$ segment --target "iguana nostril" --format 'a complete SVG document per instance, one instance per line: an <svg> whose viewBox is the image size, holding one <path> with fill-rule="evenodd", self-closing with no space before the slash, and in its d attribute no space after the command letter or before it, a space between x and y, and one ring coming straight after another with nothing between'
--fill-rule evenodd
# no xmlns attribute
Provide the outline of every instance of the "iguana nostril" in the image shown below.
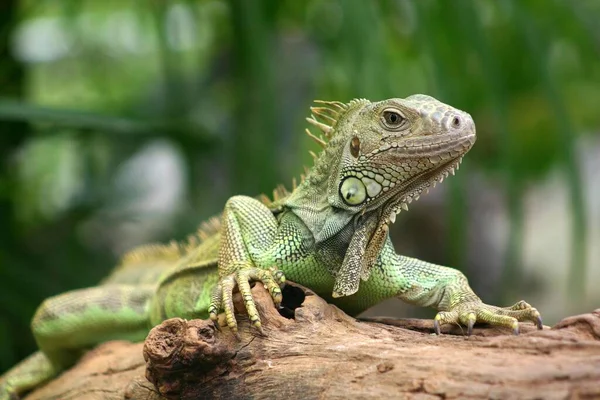
<svg viewBox="0 0 600 400"><path fill-rule="evenodd" d="M456 129L460 128L461 124L461 119L457 116L455 116L452 120L452 127Z"/></svg>

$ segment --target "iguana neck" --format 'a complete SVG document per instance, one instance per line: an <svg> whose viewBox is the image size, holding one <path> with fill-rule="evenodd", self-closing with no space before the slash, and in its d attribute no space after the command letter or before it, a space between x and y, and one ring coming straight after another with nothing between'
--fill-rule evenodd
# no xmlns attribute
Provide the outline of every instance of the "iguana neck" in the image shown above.
<svg viewBox="0 0 600 400"><path fill-rule="evenodd" d="M332 206L328 198L328 188L332 184L331 180L338 175L339 163L332 161L340 158L340 146L331 146L326 148L317 158L313 167L300 185L296 188L285 202L285 206L300 218L312 233L317 243L324 241L341 231L353 218L354 214L346 210L338 208Z"/></svg>

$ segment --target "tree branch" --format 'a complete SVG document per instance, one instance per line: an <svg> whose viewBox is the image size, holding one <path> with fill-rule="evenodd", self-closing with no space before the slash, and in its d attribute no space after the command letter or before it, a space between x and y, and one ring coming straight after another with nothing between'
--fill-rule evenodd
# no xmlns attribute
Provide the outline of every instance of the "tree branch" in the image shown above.
<svg viewBox="0 0 600 400"><path fill-rule="evenodd" d="M104 344L86 355L79 364L45 387L33 393L28 399L56 398L133 399L160 399L159 393L170 399L231 398L271 399L278 398L332 399L425 398L590 398L600 396L600 311L565 319L551 329L537 330L523 323L520 336L511 336L509 331L498 328L476 328L472 337L465 338L458 327L446 327L446 335L432 336L432 321L378 319L374 321L357 321L303 287L289 284L284 294L286 308L281 313L294 318L285 318L274 308L269 295L261 285L255 285L253 292L263 323L264 337L250 327L244 315L238 315L240 341L225 328L220 331L209 321L173 319L165 321L151 331L144 345L115 342ZM243 303L238 294L235 306L243 313Z"/></svg>

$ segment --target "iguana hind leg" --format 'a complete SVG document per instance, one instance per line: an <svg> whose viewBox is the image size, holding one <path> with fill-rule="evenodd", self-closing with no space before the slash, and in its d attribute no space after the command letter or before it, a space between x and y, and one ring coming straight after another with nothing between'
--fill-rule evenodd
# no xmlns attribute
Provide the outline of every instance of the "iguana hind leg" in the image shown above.
<svg viewBox="0 0 600 400"><path fill-rule="evenodd" d="M285 283L285 278L281 272L274 269L262 269L254 263L273 245L278 227L277 221L270 210L258 200L244 196L234 196L227 201L221 223L221 244L218 265L220 280L212 295L209 313L212 320L216 322L218 312L222 307L225 311L227 324L233 332L237 332L237 324L234 314L232 295L233 288L237 286L244 299L249 318L253 326L260 328L261 322L250 291L249 280L257 280L263 282L270 292L276 305L281 302L282 295L279 285Z"/></svg>
<svg viewBox="0 0 600 400"><path fill-rule="evenodd" d="M36 353L5 374L0 381L0 400L8 399L39 385L73 364L85 349L104 341L115 339L138 341L144 339L149 329L147 308L148 303L154 292L154 286L107 285L72 291L46 299L38 309L32 321L32 330L39 348L41 352Z"/></svg>
<svg viewBox="0 0 600 400"><path fill-rule="evenodd" d="M23 360L6 373L0 380L0 400L8 400L16 398L19 394L29 390L52 378L60 372L51 363L44 353L38 351Z"/></svg>

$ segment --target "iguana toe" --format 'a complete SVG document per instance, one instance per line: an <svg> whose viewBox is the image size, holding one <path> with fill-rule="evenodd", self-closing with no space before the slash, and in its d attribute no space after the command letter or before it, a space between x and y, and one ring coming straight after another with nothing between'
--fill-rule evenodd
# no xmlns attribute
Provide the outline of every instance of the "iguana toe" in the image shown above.
<svg viewBox="0 0 600 400"><path fill-rule="evenodd" d="M237 333L238 329L237 324L234 313L233 292L235 285L235 280L233 276L230 276L223 279L222 280L220 285L222 290L222 306L225 313L225 317L227 325L232 332Z"/></svg>
<svg viewBox="0 0 600 400"><path fill-rule="evenodd" d="M472 335L473 327L477 319L475 313L471 312L467 315L467 336L471 336Z"/></svg>
<svg viewBox="0 0 600 400"><path fill-rule="evenodd" d="M447 312L441 311L434 317L434 328L437 335L441 335L441 328L440 330L441 325L448 324L453 324L458 323L458 312Z"/></svg>
<svg viewBox="0 0 600 400"><path fill-rule="evenodd" d="M541 316L538 310L522 300L512 306L508 307L502 308L506 314L515 318L520 321L524 321L528 320L532 322L536 325L539 330L543 329L543 325Z"/></svg>
<svg viewBox="0 0 600 400"><path fill-rule="evenodd" d="M283 295L281 289L285 284L286 279L282 271L277 269L276 267L272 267L267 270L258 269L256 268L249 270L249 277L253 280L262 282L264 286L269 292L277 308L281 304Z"/></svg>

